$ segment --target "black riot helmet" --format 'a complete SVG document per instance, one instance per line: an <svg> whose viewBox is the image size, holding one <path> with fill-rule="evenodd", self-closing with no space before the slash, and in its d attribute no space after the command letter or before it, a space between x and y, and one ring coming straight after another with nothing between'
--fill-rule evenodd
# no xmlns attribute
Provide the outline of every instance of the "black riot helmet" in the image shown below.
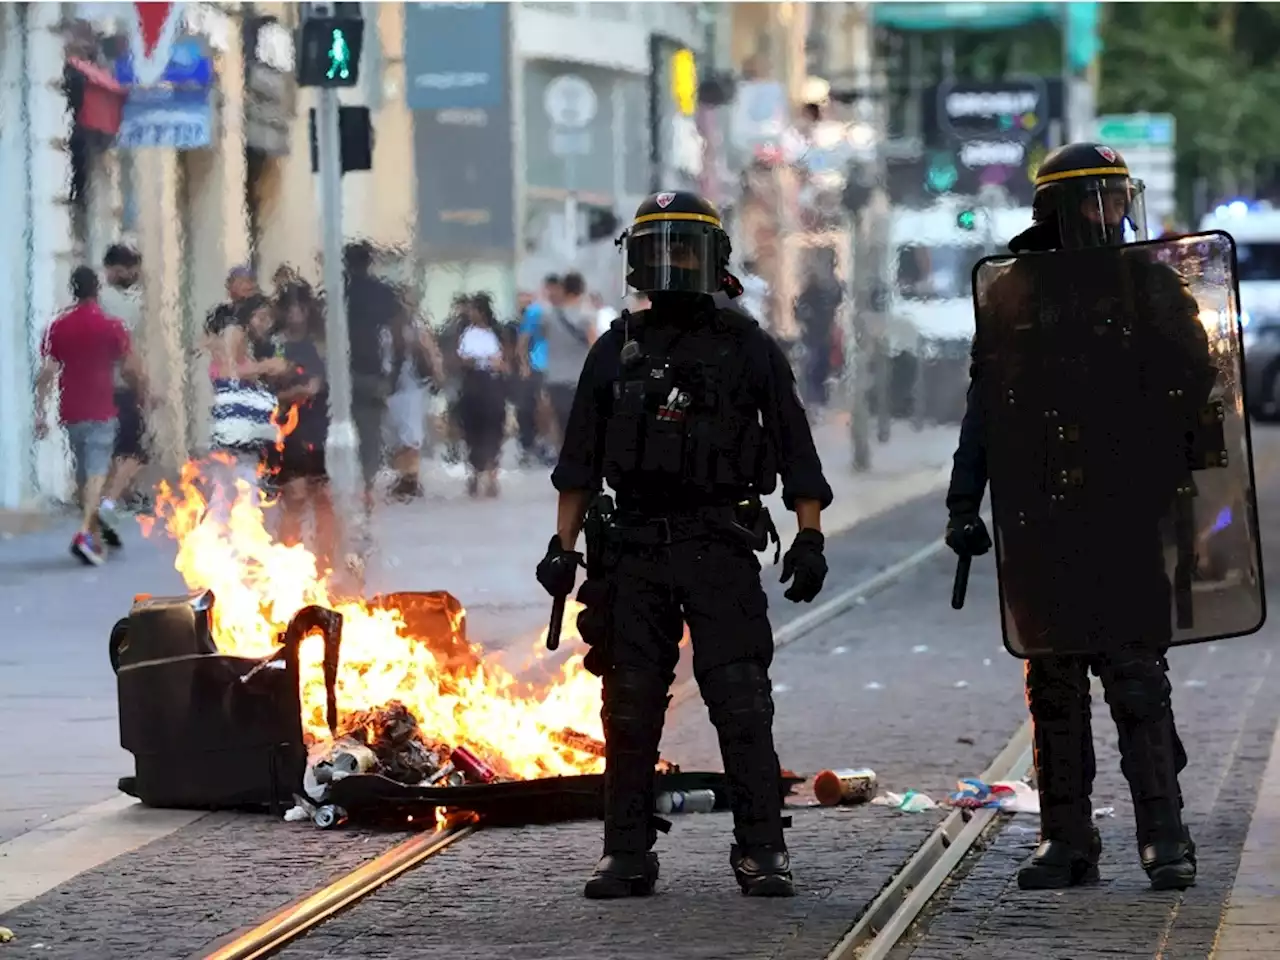
<svg viewBox="0 0 1280 960"><path fill-rule="evenodd" d="M1062 250L1121 245L1126 242L1125 227L1127 223L1137 241L1146 240L1148 232L1142 182L1132 179L1123 157L1111 147L1094 143L1074 143L1062 147L1049 154L1037 170L1034 185L1033 217L1038 226L1056 224Z"/></svg>
<svg viewBox="0 0 1280 960"><path fill-rule="evenodd" d="M668 293L712 295L724 289L734 294L741 289L727 271L731 245L715 206L695 193L686 191L656 193L640 203L631 227L618 238L618 245L625 248L627 285L647 295Z"/></svg>

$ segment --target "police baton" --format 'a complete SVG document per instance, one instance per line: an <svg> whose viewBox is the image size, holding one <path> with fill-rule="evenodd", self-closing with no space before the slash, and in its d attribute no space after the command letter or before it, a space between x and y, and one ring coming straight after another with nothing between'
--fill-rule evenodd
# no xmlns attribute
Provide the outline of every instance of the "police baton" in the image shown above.
<svg viewBox="0 0 1280 960"><path fill-rule="evenodd" d="M548 629L546 644L548 651L556 651L559 646L566 603L567 595L554 597Z"/></svg>
<svg viewBox="0 0 1280 960"><path fill-rule="evenodd" d="M965 601L972 560L971 555L965 554L959 556L954 577L951 601L951 606L955 611L963 608Z"/></svg>

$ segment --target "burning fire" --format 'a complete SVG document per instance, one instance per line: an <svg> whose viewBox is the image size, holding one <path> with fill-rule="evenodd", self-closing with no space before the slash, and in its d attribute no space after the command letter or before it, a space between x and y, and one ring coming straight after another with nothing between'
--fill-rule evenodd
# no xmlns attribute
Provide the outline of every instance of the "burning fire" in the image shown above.
<svg viewBox="0 0 1280 960"><path fill-rule="evenodd" d="M186 464L177 490L164 483L158 490L156 516L179 547L175 566L191 590L212 590L217 598L212 611L215 642L222 653L250 658L268 657L278 649L276 638L299 608L314 604L336 609L344 618L337 696L341 731L355 715L400 700L415 717L425 741L469 748L503 776L527 779L603 771L604 759L564 738L565 729L600 738L600 680L583 669L581 655L571 656L555 679L540 689L518 682L510 672L489 661L470 668L446 667L425 643L409 635L400 611L374 609L362 603L338 601L330 595L326 575L305 547L281 545L268 531L263 510L247 481L237 479L232 497L218 486L207 496L200 488L200 464ZM303 642L300 653L302 721L309 740L327 740L321 642L315 636ZM565 641L572 639L578 604L570 602L565 619ZM149 536L155 521L143 526Z"/></svg>

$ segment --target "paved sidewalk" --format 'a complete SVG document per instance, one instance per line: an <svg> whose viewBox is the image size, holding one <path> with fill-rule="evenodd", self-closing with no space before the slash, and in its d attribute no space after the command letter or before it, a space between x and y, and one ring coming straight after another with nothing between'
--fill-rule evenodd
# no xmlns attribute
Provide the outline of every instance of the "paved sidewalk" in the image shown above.
<svg viewBox="0 0 1280 960"><path fill-rule="evenodd" d="M1280 729L1271 743L1270 759L1264 775L1227 908L1220 927L1213 954L1214 960L1252 960L1280 956Z"/></svg>

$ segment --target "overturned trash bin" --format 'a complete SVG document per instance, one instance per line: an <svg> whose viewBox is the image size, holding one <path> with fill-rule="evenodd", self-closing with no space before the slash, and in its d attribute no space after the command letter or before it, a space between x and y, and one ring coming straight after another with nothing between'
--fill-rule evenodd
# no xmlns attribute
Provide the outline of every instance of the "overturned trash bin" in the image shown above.
<svg viewBox="0 0 1280 960"><path fill-rule="evenodd" d="M329 724L337 724L335 685L342 619L338 613L316 605L301 609L280 636L281 647L269 657L254 659L220 654L212 636L213 593L208 591L188 597L138 598L128 617L118 622L110 635L110 659L117 678L121 746L135 757L135 776L122 778L118 788L149 806L188 809L240 809L269 807L274 813L286 809L301 784L307 761L299 692L298 646L303 638L318 630L324 636L324 669Z"/></svg>

